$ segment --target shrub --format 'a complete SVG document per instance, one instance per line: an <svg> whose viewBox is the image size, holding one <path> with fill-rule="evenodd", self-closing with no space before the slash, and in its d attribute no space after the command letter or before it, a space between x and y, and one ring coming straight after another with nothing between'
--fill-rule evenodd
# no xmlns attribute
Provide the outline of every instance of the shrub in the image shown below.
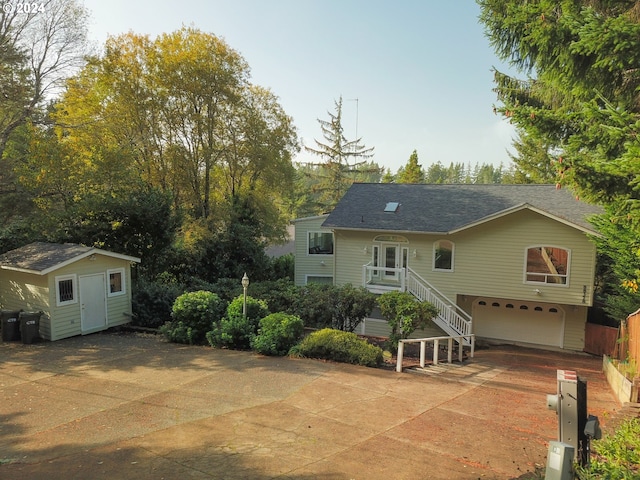
<svg viewBox="0 0 640 480"><path fill-rule="evenodd" d="M247 296L246 300L247 304L246 319L243 313L244 296L240 295L230 302L227 307L226 314L219 321L214 323L211 330L206 333L206 338L210 345L216 347L226 347L236 349L249 349L251 346L251 341L256 334L258 325L260 320L269 314L266 302Z"/></svg>
<svg viewBox="0 0 640 480"><path fill-rule="evenodd" d="M258 298L266 302L271 312L283 312L292 314L296 313L294 306L298 295L298 289L291 280L284 279L257 282L250 285L251 294L254 298Z"/></svg>
<svg viewBox="0 0 640 480"><path fill-rule="evenodd" d="M378 303L383 317L388 321L391 331L387 344L387 348L392 352L396 352L399 339L407 338L417 329L426 327L429 321L435 317L438 313L438 309L434 305L429 302L423 302L419 301L409 293L396 291L384 293L378 299Z"/></svg>
<svg viewBox="0 0 640 480"><path fill-rule="evenodd" d="M601 479L635 479L640 478L640 418L632 418L622 423L613 435L606 435L600 440L593 440L592 445L592 452L590 465L586 467L578 467L577 476L580 480Z"/></svg>
<svg viewBox="0 0 640 480"><path fill-rule="evenodd" d="M357 287L347 284L337 289L337 294L333 299L332 328L349 332L353 332L366 316L368 316L376 305L376 296L362 287Z"/></svg>
<svg viewBox="0 0 640 480"><path fill-rule="evenodd" d="M252 340L251 347L259 353L266 355L285 355L298 341L302 336L304 332L304 326L303 322L298 316L282 313L277 313L271 314L260 320L258 335Z"/></svg>
<svg viewBox="0 0 640 480"><path fill-rule="evenodd" d="M148 280L142 277L137 279L132 288L132 305L133 317L132 324L137 326L153 328L158 328L171 319L171 315L172 307L177 297L184 292L184 288L181 284L174 282L168 282L160 280Z"/></svg>
<svg viewBox="0 0 640 480"><path fill-rule="evenodd" d="M333 300L337 295L337 287L332 285L311 283L298 288L297 297L294 302L294 312L303 319L305 326L311 328L323 328L332 326L333 308Z"/></svg>
<svg viewBox="0 0 640 480"><path fill-rule="evenodd" d="M304 357L326 359L340 362L373 367L379 366L383 361L383 352L381 348L370 344L353 333L327 328L312 333L303 339L301 343L291 349L291 354Z"/></svg>
<svg viewBox="0 0 640 480"><path fill-rule="evenodd" d="M179 343L199 344L204 343L206 332L211 328L212 322L217 321L223 315L226 306L225 302L214 293L206 291L197 291L183 294L179 296L173 304L172 313L172 320L161 327L161 332L171 341Z"/></svg>

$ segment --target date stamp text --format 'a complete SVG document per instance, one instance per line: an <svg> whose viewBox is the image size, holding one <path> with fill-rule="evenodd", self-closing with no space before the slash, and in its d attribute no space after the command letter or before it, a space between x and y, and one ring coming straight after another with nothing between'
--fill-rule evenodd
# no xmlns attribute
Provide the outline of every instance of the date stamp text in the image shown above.
<svg viewBox="0 0 640 480"><path fill-rule="evenodd" d="M6 1L2 3L2 11L6 14L30 14L43 13L45 10L45 2L13 1Z"/></svg>

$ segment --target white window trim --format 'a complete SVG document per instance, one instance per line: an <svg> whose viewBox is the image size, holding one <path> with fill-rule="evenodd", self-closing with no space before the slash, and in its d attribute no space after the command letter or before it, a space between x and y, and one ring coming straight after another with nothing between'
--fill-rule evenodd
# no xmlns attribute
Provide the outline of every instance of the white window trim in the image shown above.
<svg viewBox="0 0 640 480"><path fill-rule="evenodd" d="M76 274L70 274L66 275L62 275L54 277L55 284L56 302L56 306L60 307L61 306L76 304L78 303L77 276ZM66 301L60 301L60 293L59 282L68 280L72 280L72 287L73 299Z"/></svg>
<svg viewBox="0 0 640 480"><path fill-rule="evenodd" d="M453 241L446 239L440 239L433 242L432 255L432 271L441 272L450 272L448 273L454 272L455 264L455 244ZM445 241L451 243L451 268L447 269L440 268L436 268L436 250L439 243Z"/></svg>
<svg viewBox="0 0 640 480"><path fill-rule="evenodd" d="M572 253L570 249L559 245L547 244L536 244L525 247L523 281L524 284L533 285L540 285L554 287L564 287L568 288L570 284L571 261ZM567 270L566 274L557 276L566 278L566 283L540 282L527 280L527 276L529 273L536 274L535 272L527 272L528 260L528 250L532 248L542 248L544 247L557 248L567 252Z"/></svg>
<svg viewBox="0 0 640 480"><path fill-rule="evenodd" d="M334 235L332 231L314 230L308 230L306 236L307 241L306 252L307 256L333 256L333 253L328 254L328 253L309 253L310 247L310 234L327 234L331 235L333 248L333 252L335 252L335 239Z"/></svg>
<svg viewBox="0 0 640 480"><path fill-rule="evenodd" d="M125 268L117 268L113 269L107 269L107 296L112 297L124 295L126 294L126 283ZM121 273L121 283L122 287L121 291L115 292L110 291L111 286L110 281L110 275L113 273Z"/></svg>

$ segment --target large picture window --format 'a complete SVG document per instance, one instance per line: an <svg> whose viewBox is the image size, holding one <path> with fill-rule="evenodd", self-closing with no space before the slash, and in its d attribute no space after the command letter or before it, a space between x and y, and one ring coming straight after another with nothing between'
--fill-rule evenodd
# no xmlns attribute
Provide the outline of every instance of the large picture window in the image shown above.
<svg viewBox="0 0 640 480"><path fill-rule="evenodd" d="M439 240L434 243L433 270L452 271L453 269L454 246L453 242L446 240Z"/></svg>
<svg viewBox="0 0 640 480"><path fill-rule="evenodd" d="M77 303L77 282L76 275L66 275L55 277L56 295L56 306L62 306Z"/></svg>
<svg viewBox="0 0 640 480"><path fill-rule="evenodd" d="M569 251L565 249L551 246L537 246L526 249L526 281L534 283L555 284L566 285L568 280L569 260Z"/></svg>
<svg viewBox="0 0 640 480"><path fill-rule="evenodd" d="M333 255L333 234L330 232L308 232L308 254L314 254Z"/></svg>

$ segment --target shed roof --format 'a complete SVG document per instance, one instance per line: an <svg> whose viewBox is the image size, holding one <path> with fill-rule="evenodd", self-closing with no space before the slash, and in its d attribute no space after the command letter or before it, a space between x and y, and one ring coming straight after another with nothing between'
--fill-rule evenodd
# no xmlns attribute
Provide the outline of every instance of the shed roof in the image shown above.
<svg viewBox="0 0 640 480"><path fill-rule="evenodd" d="M358 183L353 184L323 224L323 227L340 229L375 230L403 232L438 233L453 233L522 209L529 209L589 233L597 234L596 230L587 220L590 215L604 213L601 208L576 199L572 193L565 189L557 189L555 185L449 184L387 184ZM393 201L400 204L391 212L386 206Z"/></svg>
<svg viewBox="0 0 640 480"><path fill-rule="evenodd" d="M0 269L19 271L43 275L47 274L69 264L94 254L98 254L139 263L139 258L81 245L68 243L61 244L42 242L35 242L25 246L15 249L0 255Z"/></svg>

